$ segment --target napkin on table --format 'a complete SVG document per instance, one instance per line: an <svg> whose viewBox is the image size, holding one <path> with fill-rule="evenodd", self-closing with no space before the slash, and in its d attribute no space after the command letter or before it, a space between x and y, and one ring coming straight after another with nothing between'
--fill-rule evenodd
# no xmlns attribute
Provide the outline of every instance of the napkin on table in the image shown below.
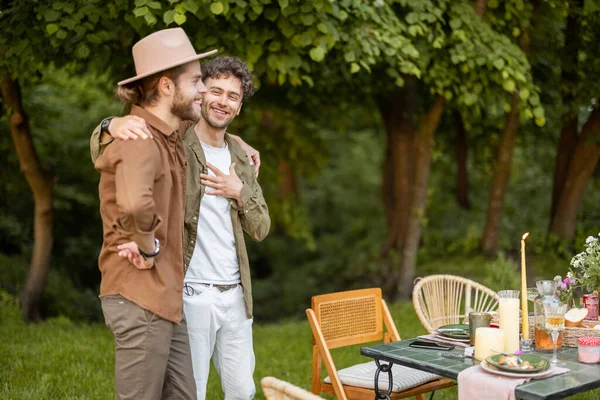
<svg viewBox="0 0 600 400"><path fill-rule="evenodd" d="M528 382L532 379L543 379L568 372L570 369L553 366L548 369L546 374L534 377L511 377L498 375L484 370L481 366L477 365L466 369L462 371L458 374L458 400L465 400L481 399L492 400L515 400L515 388L519 385Z"/></svg>
<svg viewBox="0 0 600 400"><path fill-rule="evenodd" d="M417 338L422 339L430 341L448 344L454 345L459 347L463 347L465 348L470 346L469 342L464 342L453 340L445 339L437 335L433 334L428 334L426 335L422 335Z"/></svg>

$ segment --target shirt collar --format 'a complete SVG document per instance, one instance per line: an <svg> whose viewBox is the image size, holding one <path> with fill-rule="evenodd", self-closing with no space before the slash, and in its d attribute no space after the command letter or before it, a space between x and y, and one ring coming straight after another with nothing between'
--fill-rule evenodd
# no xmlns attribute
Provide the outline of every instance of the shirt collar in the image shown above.
<svg viewBox="0 0 600 400"><path fill-rule="evenodd" d="M144 119L149 124L156 129L166 136L169 136L174 133L176 129L171 126L154 114L141 107L136 105L132 105L130 114L138 116Z"/></svg>

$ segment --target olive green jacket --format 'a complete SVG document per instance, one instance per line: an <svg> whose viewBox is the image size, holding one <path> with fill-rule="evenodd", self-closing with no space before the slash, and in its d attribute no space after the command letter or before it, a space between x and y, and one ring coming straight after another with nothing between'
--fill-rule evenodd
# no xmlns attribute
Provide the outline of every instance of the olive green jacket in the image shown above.
<svg viewBox="0 0 600 400"><path fill-rule="evenodd" d="M240 270L241 284L243 288L247 315L250 319L253 314L251 278L249 262L244 237L244 231L254 240L261 241L267 236L270 228L270 219L267 205L264 199L261 188L256 178L254 167L250 165L246 154L238 143L226 133L225 138L230 150L232 163L236 163L235 170L243 185L241 196L243 207L239 207L236 200L231 199L231 216L236 249ZM205 156L193 125L186 130L183 138L187 164L187 184L185 190L186 196L183 249L185 274L190 263L195 247L200 206L206 187L200 183L200 173L208 173ZM100 144L100 125L93 132L90 142L90 150L93 162L104 149L110 142Z"/></svg>

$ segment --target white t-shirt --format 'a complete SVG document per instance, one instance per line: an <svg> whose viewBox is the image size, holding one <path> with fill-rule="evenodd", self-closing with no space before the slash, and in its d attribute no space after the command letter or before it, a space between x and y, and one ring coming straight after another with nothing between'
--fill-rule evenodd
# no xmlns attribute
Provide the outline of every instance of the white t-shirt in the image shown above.
<svg viewBox="0 0 600 400"><path fill-rule="evenodd" d="M207 186L200 206L196 240L194 252L186 276L186 280L196 282L212 284L231 284L240 283L240 273L230 213L231 207L228 198L207 194L213 189ZM224 174L229 175L229 170L231 163L231 155L227 145L223 148L217 148L201 143L205 155L206 161L215 166ZM215 176L215 174L208 168L208 175Z"/></svg>

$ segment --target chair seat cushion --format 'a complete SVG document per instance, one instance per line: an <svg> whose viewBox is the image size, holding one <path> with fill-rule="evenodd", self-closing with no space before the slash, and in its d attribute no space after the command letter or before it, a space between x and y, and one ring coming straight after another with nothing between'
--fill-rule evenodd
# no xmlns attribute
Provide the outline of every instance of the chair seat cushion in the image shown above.
<svg viewBox="0 0 600 400"><path fill-rule="evenodd" d="M392 392L400 392L440 378L440 376L430 373L421 371L407 367L394 364L392 368L393 384ZM375 361L355 365L338 371L341 382L345 385L354 386L369 389L374 389L374 378L377 367ZM388 374L382 371L379 376L379 390L387 390L388 386ZM324 381L331 384L331 378L327 376Z"/></svg>

